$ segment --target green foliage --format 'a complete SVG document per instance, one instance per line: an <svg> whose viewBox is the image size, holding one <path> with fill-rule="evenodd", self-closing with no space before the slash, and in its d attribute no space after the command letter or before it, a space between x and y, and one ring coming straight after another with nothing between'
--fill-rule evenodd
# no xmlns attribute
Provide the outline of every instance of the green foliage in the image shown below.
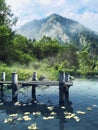
<svg viewBox="0 0 98 130"><path fill-rule="evenodd" d="M8 4L5 3L5 0L0 0L0 26L6 25L10 27L16 23L17 19L18 18L14 18L12 13L11 12L10 7L6 5Z"/></svg>
<svg viewBox="0 0 98 130"><path fill-rule="evenodd" d="M12 43L13 35L14 37L14 32L12 32L12 31L8 26L4 25L2 26L0 26L0 61L2 61L6 63L9 63L9 61L11 57L10 58L11 55Z"/></svg>
<svg viewBox="0 0 98 130"><path fill-rule="evenodd" d="M13 66L9 66L5 64L1 63L0 66L0 73L5 72L6 74L6 80L12 80L12 74L13 72L17 72L18 74L18 79L21 80L32 80L32 75L35 70L38 74L38 78L41 78L39 77L43 76L47 79L49 79L53 80L57 79L58 75L58 71L56 71L52 68L49 68L47 64L40 62L36 62L36 63L39 67L35 69L34 66L35 68L35 63L29 65L28 67L24 65L14 64Z"/></svg>
<svg viewBox="0 0 98 130"><path fill-rule="evenodd" d="M22 36L23 35L16 35L14 39L13 40L13 44L14 48L17 48L15 49L20 50L24 52L24 53L28 53L28 48L29 50L28 45L28 39L27 38Z"/></svg>
<svg viewBox="0 0 98 130"><path fill-rule="evenodd" d="M13 18L13 14L12 14L10 9L9 6L6 5L5 0L0 0L0 61L2 62L9 63L10 61L11 56L12 54L11 52L13 47L12 46L12 40L14 36L14 33L11 28L14 24L16 20Z"/></svg>
<svg viewBox="0 0 98 130"><path fill-rule="evenodd" d="M0 59L1 61L10 65L11 65L14 63L20 63L18 64L29 66L31 63L32 65L33 70L37 70L39 72L39 76L43 75L43 71L46 77L49 77L49 75L51 79L57 79L56 75L57 75L58 72L62 70L65 71L70 74L73 75L77 76L78 75L93 75L92 73L94 72L94 74L97 72L98 68L97 52L97 48L91 51L88 48L88 47L83 50L79 50L79 48L75 45L72 43L63 45L59 44L56 40L52 40L51 38L45 36L39 41L33 40L35 41L29 40L27 38L20 35L16 35L11 33L9 27L8 29L3 27L1 35L0 35L2 40L3 36L3 30L4 32L4 36L6 40L6 43L4 43L0 46L1 48L1 50L0 55L1 55ZM32 73L27 74L28 70L27 72L22 71L24 70L22 69L18 71L20 75L19 79L24 79L28 77ZM12 69L7 67L2 67L4 68L0 70L3 71L10 73L12 72ZM3 48L5 48L5 51L3 51ZM31 68L32 67L28 68L31 69ZM93 56L91 55L94 54ZM39 62L34 62L37 61ZM5 53L6 51L6 55Z"/></svg>
<svg viewBox="0 0 98 130"><path fill-rule="evenodd" d="M6 78L11 78L9 74L13 72L11 71L17 71L20 75L19 79L25 79L30 76L32 72L29 72L29 69L32 70L31 68L33 68L33 70L37 70L39 71L39 75L43 75L43 72L47 78L49 75L51 79L55 79L57 74L60 70L63 70L73 75L92 75L97 74L98 68L98 37L94 34L92 32L92 37L89 38L89 33L87 32L83 34L81 34L81 37L85 38L85 41L80 45L75 45L73 42L69 43L61 44L56 40L49 37L44 36L41 40L37 41L35 39L31 40L29 40L25 37L21 35L16 34L14 33L16 32L12 31L12 27L15 23L17 20L11 12L10 7L6 5L5 0L0 0L0 64L1 64L0 68L0 72L4 71L8 73L8 77ZM11 68L7 65L12 65L16 63L18 63L22 65L21 69L18 68L18 70L15 66ZM23 67L24 63L28 68L28 69ZM31 65L32 67L28 67Z"/></svg>
<svg viewBox="0 0 98 130"><path fill-rule="evenodd" d="M0 76L2 72L5 72L6 74L6 80L12 80L12 74L13 72L17 72L18 74L18 79L21 80L25 80L32 76L32 71L31 71L23 66L18 65L8 66L6 64L0 63Z"/></svg>
<svg viewBox="0 0 98 130"><path fill-rule="evenodd" d="M81 44L75 45L73 42L69 43L61 44L56 40L49 37L44 36L41 40L37 41L35 39L31 40L32 39L28 40L25 36L19 35L14 33L16 32L12 31L12 26L16 23L17 19L17 18L12 17L14 16L11 12L10 7L6 5L5 0L0 0L0 72L6 72L6 76L8 80L11 80L11 73L16 71L17 72L19 76L19 80L25 80L31 77L34 70L38 72L38 77L43 76L44 76L53 80L57 79L59 71L63 70L72 75L79 76L83 75L87 76L89 75L91 76L98 75L98 37L94 34L92 32L92 38L87 32L83 34L81 34L81 37L85 38L85 41Z"/></svg>
<svg viewBox="0 0 98 130"><path fill-rule="evenodd" d="M46 57L53 57L57 55L60 49L60 45L56 40L52 40L51 38L44 36L38 43L38 41L33 43L33 49L32 47L33 51L32 52L33 54L36 58L41 60L42 59Z"/></svg>
<svg viewBox="0 0 98 130"><path fill-rule="evenodd" d="M29 42L27 38L20 35L15 35L14 39L13 40L13 55L12 59L13 57L12 61L14 62L18 62L22 64L27 64L32 61L35 59L31 56L33 55L30 55L30 54L32 50L31 49L33 48L29 48Z"/></svg>

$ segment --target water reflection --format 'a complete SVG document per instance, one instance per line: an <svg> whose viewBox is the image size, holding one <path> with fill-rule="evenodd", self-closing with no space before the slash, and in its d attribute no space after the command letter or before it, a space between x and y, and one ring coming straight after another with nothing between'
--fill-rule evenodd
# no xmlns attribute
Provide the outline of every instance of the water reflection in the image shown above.
<svg viewBox="0 0 98 130"><path fill-rule="evenodd" d="M64 130L64 125L67 121L64 116L64 113L65 111L73 113L72 103L73 102L69 101L69 94L66 94L65 96L65 100L64 102L59 104L60 105L54 105L50 106L50 105L40 103L39 101L34 101L25 103L25 106L24 103L21 102L20 104L22 105L18 106L17 106L13 103L15 102L6 101L5 102L4 97L0 99L4 99L1 101L3 101L3 105L1 107L0 105L0 110L4 110L5 111L7 115L14 114L12 113L25 114L23 113L28 112L33 113L40 112L42 117L46 117L50 116L52 112L56 113L55 119L59 119L59 130ZM50 111L49 107L53 107L52 111L51 109Z"/></svg>
<svg viewBox="0 0 98 130"><path fill-rule="evenodd" d="M62 105L63 106L65 107L67 112L69 112L73 113L73 109L71 105L73 104L71 103L73 102L69 101L69 94L64 94L65 97L64 100L65 98L64 103L60 103L59 105L60 105L58 114L60 115L58 115L60 122L59 124L60 130L64 130L64 124L67 122L64 116L64 111L66 110L62 109Z"/></svg>
<svg viewBox="0 0 98 130"><path fill-rule="evenodd" d="M0 96L3 101L4 94L3 91L0 91Z"/></svg>
<svg viewBox="0 0 98 130"><path fill-rule="evenodd" d="M0 84L0 96L2 100L4 96L3 88L3 84Z"/></svg>

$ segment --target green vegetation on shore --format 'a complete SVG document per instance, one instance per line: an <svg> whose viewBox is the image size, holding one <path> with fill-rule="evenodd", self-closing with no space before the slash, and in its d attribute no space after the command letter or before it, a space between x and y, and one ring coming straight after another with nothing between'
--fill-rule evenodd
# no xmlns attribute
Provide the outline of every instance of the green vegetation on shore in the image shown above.
<svg viewBox="0 0 98 130"><path fill-rule="evenodd" d="M29 79L32 75L33 72L36 71L38 72L38 76L44 76L53 80L57 79L59 71L62 70L74 76L82 76L80 75L87 76L91 76L98 75L98 40L97 42L95 38L92 43L92 39L89 41L85 42L85 44L78 45L72 42L63 44L59 43L56 39L52 39L49 37L44 36L41 40L37 41L34 39L32 40L25 37L16 33L16 32L12 30L12 26L14 26L16 21L17 21L17 18L13 17L13 15L11 12L10 8L6 4L4 0L0 0L0 73L2 72L6 72L7 76L7 80L11 78L11 73L13 72L17 72L19 76L19 80Z"/></svg>
<svg viewBox="0 0 98 130"><path fill-rule="evenodd" d="M12 74L13 72L17 72L18 74L18 79L21 80L32 80L32 75L34 71L35 73L35 70L38 74L38 78L42 77L50 80L57 80L58 76L58 71L56 71L51 67L52 68L48 67L49 66L45 63L41 63L36 61L35 63L29 64L29 65L28 67L24 65L16 64L15 64L11 66L9 66L5 64L0 64L0 72L5 72L6 74L6 80L11 80L12 78Z"/></svg>

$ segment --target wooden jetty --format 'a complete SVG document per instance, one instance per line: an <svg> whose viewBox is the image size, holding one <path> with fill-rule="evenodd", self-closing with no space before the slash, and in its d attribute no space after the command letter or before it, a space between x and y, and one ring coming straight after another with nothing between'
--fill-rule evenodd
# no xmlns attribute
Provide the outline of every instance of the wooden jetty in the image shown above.
<svg viewBox="0 0 98 130"><path fill-rule="evenodd" d="M70 75L65 73L66 72L61 71L59 74L59 81L38 81L37 74L35 71L32 76L32 81L18 81L18 74L15 72L12 73L12 81L6 81L5 78L5 74L6 76L5 72L2 72L1 77L0 85L1 89L0 87L1 94L2 96L3 90L4 85L11 85L12 87L11 86L12 90L12 101L17 101L18 97L18 90L20 85L23 86L29 85L32 86L32 93L31 91L32 95L32 99L35 100L36 98L36 87L38 87L38 85L54 86L59 86L59 102L64 102L65 94L68 94L69 92L69 87L73 85L72 81L71 83Z"/></svg>

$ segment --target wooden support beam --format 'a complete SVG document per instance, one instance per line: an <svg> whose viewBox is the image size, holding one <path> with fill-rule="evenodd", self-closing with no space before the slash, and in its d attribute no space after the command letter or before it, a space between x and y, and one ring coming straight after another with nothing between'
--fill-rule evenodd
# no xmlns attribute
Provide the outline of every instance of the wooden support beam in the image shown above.
<svg viewBox="0 0 98 130"><path fill-rule="evenodd" d="M1 98L3 98L3 94L4 96L3 91L4 84L2 82L0 90L1 92ZM4 83L5 79L5 74L6 76L5 72L2 72L1 75L1 81L3 81Z"/></svg>
<svg viewBox="0 0 98 130"><path fill-rule="evenodd" d="M12 101L16 102L18 98L18 74L15 72L13 72L12 75Z"/></svg>
<svg viewBox="0 0 98 130"><path fill-rule="evenodd" d="M59 74L59 103L62 104L65 102L65 97L66 97L65 94L69 94L69 87L71 86L68 83L70 83L70 75L62 71L60 72L60 74ZM67 84L66 84L67 83Z"/></svg>
<svg viewBox="0 0 98 130"><path fill-rule="evenodd" d="M3 72L1 74L1 81L5 81L5 78L6 74L7 73Z"/></svg>
<svg viewBox="0 0 98 130"><path fill-rule="evenodd" d="M4 83L5 79L5 72L2 72L1 75L1 81L3 81ZM1 85L1 92L3 92L3 82Z"/></svg>
<svg viewBox="0 0 98 130"><path fill-rule="evenodd" d="M70 85L66 84L63 85L65 86L64 89L65 94L69 94L69 89ZM65 74L65 83L68 82L70 82L70 75L66 73Z"/></svg>
<svg viewBox="0 0 98 130"><path fill-rule="evenodd" d="M36 84L32 84L32 99L33 101L36 100ZM38 80L37 77L37 72L33 72L32 79L32 81L37 81Z"/></svg>
<svg viewBox="0 0 98 130"><path fill-rule="evenodd" d="M64 102L64 95L63 91L65 78L65 74L62 70L59 74L59 104L63 104Z"/></svg>

